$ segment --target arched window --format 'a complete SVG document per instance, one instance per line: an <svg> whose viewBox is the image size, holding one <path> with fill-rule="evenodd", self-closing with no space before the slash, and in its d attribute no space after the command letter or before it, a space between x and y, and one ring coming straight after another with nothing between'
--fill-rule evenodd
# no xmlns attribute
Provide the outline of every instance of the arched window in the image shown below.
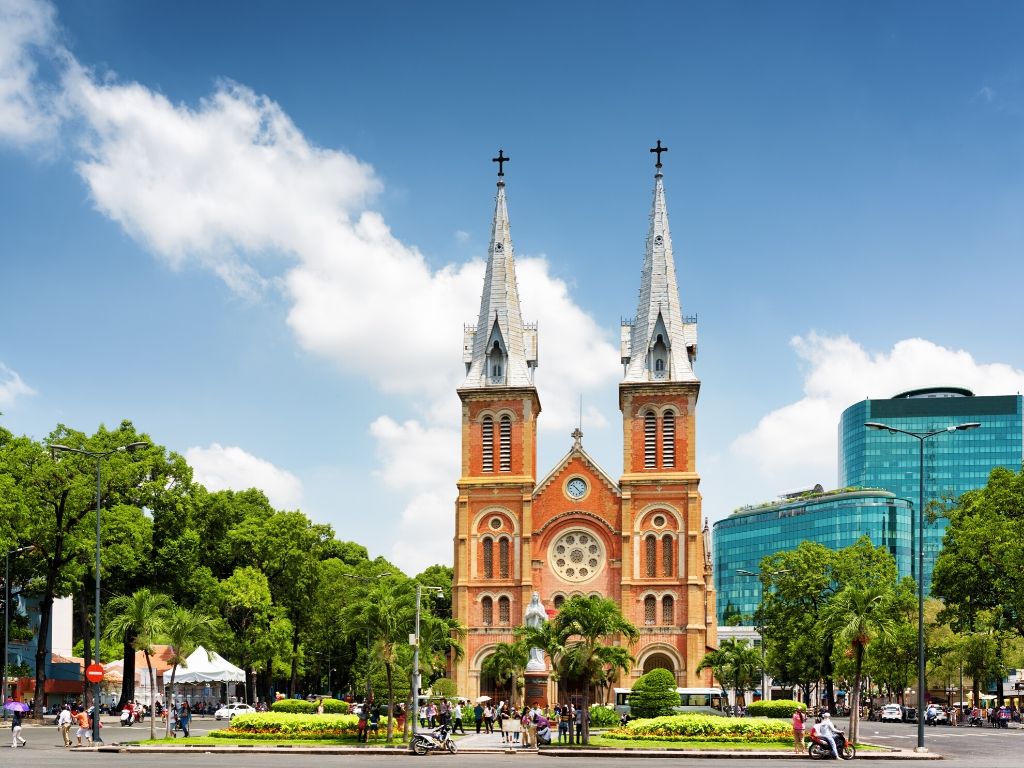
<svg viewBox="0 0 1024 768"><path fill-rule="evenodd" d="M652 578L656 576L657 550L657 539L652 535L645 537L645 549L646 571L646 576Z"/></svg>
<svg viewBox="0 0 1024 768"><path fill-rule="evenodd" d="M655 360L655 371L660 372L664 372L664 361L661 357Z"/></svg>
<svg viewBox="0 0 1024 768"><path fill-rule="evenodd" d="M656 415L652 412L647 412L644 417L644 466L648 468L652 468L657 466L656 455L656 441L657 437L656 420Z"/></svg>
<svg viewBox="0 0 1024 768"><path fill-rule="evenodd" d="M482 425L482 472L493 472L493 460L494 442L493 420L490 416L486 416L483 420Z"/></svg>
<svg viewBox="0 0 1024 768"><path fill-rule="evenodd" d="M562 606L566 599L564 595L559 594L554 597L553 602L554 607L556 610L560 610Z"/></svg>
<svg viewBox="0 0 1024 768"><path fill-rule="evenodd" d="M504 579L510 578L510 543L508 538L501 538L499 541L499 578Z"/></svg>
<svg viewBox="0 0 1024 768"><path fill-rule="evenodd" d="M662 625L670 625L674 624L674 600L672 596L664 596L662 600Z"/></svg>
<svg viewBox="0 0 1024 768"><path fill-rule="evenodd" d="M505 626L510 625L510 599L506 596L501 596L498 600L498 621L500 625Z"/></svg>
<svg viewBox="0 0 1024 768"><path fill-rule="evenodd" d="M511 471L511 419L507 414L501 417L500 426L500 471Z"/></svg>
<svg viewBox="0 0 1024 768"><path fill-rule="evenodd" d="M662 564L664 576L673 576L673 557L674 551L672 537L667 534L662 537Z"/></svg>
<svg viewBox="0 0 1024 768"><path fill-rule="evenodd" d="M656 622L656 598L649 594L644 601L644 621L645 625L654 625Z"/></svg>
<svg viewBox="0 0 1024 768"><path fill-rule="evenodd" d="M482 612L482 625L489 626L493 624L493 601L491 597L484 597L481 602Z"/></svg>
<svg viewBox="0 0 1024 768"><path fill-rule="evenodd" d="M494 577L493 559L493 541L489 536L483 539L483 564L484 578L491 579Z"/></svg>
<svg viewBox="0 0 1024 768"><path fill-rule="evenodd" d="M662 445L663 467L675 467L675 414L669 410L663 415L662 422Z"/></svg>

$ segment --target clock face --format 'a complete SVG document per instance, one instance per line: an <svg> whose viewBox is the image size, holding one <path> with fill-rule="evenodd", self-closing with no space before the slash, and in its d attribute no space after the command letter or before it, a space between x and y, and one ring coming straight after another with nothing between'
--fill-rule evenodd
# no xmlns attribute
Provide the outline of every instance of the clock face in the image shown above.
<svg viewBox="0 0 1024 768"><path fill-rule="evenodd" d="M570 480L566 487L566 490L569 496L574 499L579 499L583 497L587 490L587 484L582 478L575 478Z"/></svg>

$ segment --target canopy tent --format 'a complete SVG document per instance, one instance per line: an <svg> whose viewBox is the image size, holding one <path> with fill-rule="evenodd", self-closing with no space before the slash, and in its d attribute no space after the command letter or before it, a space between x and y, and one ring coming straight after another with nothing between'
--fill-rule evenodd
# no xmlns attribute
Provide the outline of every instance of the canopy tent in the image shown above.
<svg viewBox="0 0 1024 768"><path fill-rule="evenodd" d="M175 676L175 683L244 682L246 677L244 671L226 660L216 652L208 652L204 647L200 646L186 659L185 665L179 667Z"/></svg>

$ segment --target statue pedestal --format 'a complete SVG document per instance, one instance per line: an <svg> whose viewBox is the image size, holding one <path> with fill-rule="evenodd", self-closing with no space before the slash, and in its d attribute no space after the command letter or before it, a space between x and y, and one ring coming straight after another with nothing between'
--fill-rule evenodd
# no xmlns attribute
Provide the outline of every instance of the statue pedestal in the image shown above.
<svg viewBox="0 0 1024 768"><path fill-rule="evenodd" d="M525 675L524 706L533 706L534 704L546 708L548 704L547 696L549 675L546 671L542 672L533 672L527 671Z"/></svg>

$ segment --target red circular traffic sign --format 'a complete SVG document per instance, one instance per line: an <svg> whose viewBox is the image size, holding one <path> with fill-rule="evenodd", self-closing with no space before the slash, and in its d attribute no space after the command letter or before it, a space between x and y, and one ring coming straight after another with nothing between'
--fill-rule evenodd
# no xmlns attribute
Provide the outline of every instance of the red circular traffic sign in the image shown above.
<svg viewBox="0 0 1024 768"><path fill-rule="evenodd" d="M97 663L93 663L87 667L85 675L88 681L93 683L97 683L103 680L104 674L104 669L102 665Z"/></svg>

